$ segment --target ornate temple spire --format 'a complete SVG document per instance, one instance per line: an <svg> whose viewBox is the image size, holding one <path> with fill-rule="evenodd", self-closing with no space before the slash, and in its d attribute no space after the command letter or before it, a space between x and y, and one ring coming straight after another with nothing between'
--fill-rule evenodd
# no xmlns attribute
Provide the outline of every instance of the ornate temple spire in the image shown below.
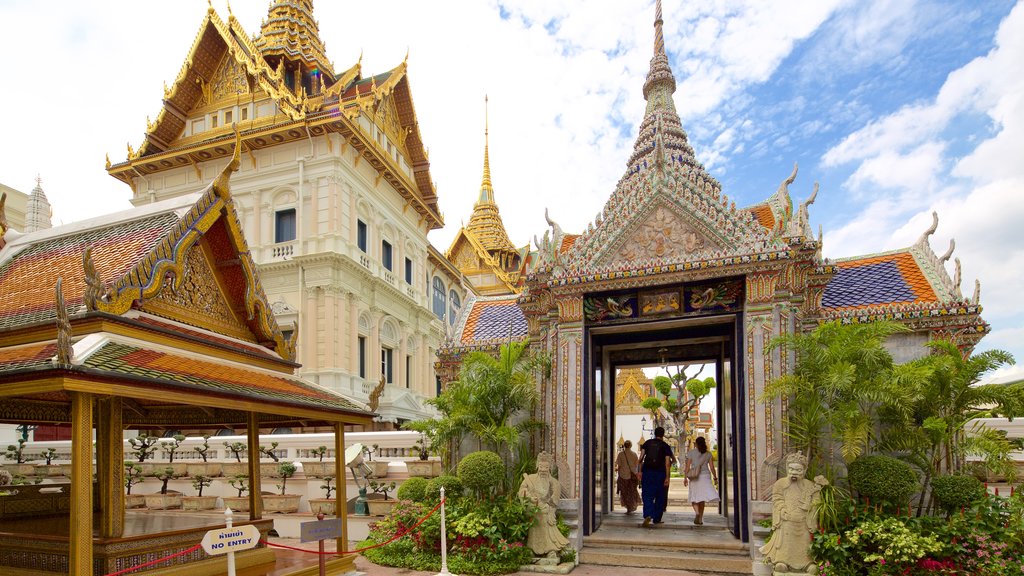
<svg viewBox="0 0 1024 576"><path fill-rule="evenodd" d="M503 251L516 252L516 248L509 239L497 206L491 180L489 161L489 123L487 115L487 99L485 95L485 142L483 176L479 195L472 214L468 223L465 227L467 231L474 235L488 252Z"/></svg>
<svg viewBox="0 0 1024 576"><path fill-rule="evenodd" d="M263 21L259 37L254 42L265 59L276 57L283 60L302 61L306 67L328 74L333 80L334 74L331 64L326 55L325 47L319 36L318 24L314 18L312 0L274 0L268 11L268 17Z"/></svg>
<svg viewBox="0 0 1024 576"><path fill-rule="evenodd" d="M27 201L25 223L25 228L24 232L28 233L39 230L48 229L52 227L51 219L52 209L41 186L41 178L37 175L36 182L36 186L32 191Z"/></svg>
<svg viewBox="0 0 1024 576"><path fill-rule="evenodd" d="M494 192L492 187L489 163L489 125L487 108L488 98L485 94L485 140L484 161L482 182L479 197L477 204L486 203L494 203Z"/></svg>

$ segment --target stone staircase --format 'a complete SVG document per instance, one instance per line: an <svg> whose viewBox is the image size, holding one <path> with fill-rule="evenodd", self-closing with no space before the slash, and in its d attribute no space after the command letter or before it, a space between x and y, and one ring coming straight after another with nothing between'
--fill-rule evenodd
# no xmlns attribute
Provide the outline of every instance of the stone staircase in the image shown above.
<svg viewBox="0 0 1024 576"><path fill-rule="evenodd" d="M606 516L599 530L583 539L583 546L580 552L580 563L601 565L684 570L705 574L728 576L752 574L752 563L749 545L734 538L727 528L724 517L715 515L707 511L702 527L692 524L693 513L667 513L663 523L652 528L640 528L641 516L616 513Z"/></svg>

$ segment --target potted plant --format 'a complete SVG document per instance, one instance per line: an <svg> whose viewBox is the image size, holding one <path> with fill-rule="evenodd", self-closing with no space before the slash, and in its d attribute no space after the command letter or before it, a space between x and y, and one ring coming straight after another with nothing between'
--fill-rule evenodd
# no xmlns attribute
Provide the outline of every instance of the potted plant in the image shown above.
<svg viewBox="0 0 1024 576"><path fill-rule="evenodd" d="M232 442L234 443L223 442L225 449L235 457L236 461L232 463L226 463L222 464L222 471L225 476L235 476L248 473L248 466L242 462L242 455L246 453L247 449L247 444L240 442Z"/></svg>
<svg viewBox="0 0 1024 576"><path fill-rule="evenodd" d="M363 452L366 456L366 463L371 468L373 477L378 478L383 478L387 476L389 462L380 460L373 462L372 457L374 453L379 453L380 449L378 444L373 444L371 448L364 445Z"/></svg>
<svg viewBox="0 0 1024 576"><path fill-rule="evenodd" d="M326 446L320 446L314 449L310 449L307 453L311 456L317 457L317 461L301 461L302 466L306 477L315 478L319 478L324 477L326 472L323 460L328 450Z"/></svg>
<svg viewBox="0 0 1024 576"><path fill-rule="evenodd" d="M10 464L4 465L4 468L10 472L14 476L22 475L23 476L32 475L34 471L34 465L26 463L32 460L26 456L24 452L24 448L27 441L23 438L17 439L17 446L13 445L8 445L4 455L9 460L13 460L15 464Z"/></svg>
<svg viewBox="0 0 1024 576"><path fill-rule="evenodd" d="M331 516L335 514L336 506L336 500L332 498L332 494L336 489L333 484L335 479L334 476L325 476L323 479L324 483L319 487L325 491L325 498L310 498L309 501L311 512L315 514L322 513L327 516Z"/></svg>
<svg viewBox="0 0 1024 576"><path fill-rule="evenodd" d="M151 460L157 448L156 444L160 438L143 433L135 438L130 438L129 442L132 447L132 451L135 455L137 461L141 466L143 476L153 476L156 470L154 464L151 462L147 464L145 460Z"/></svg>
<svg viewBox="0 0 1024 576"><path fill-rule="evenodd" d="M162 481L161 489L159 493L145 495L145 499L146 507L150 509L176 509L182 507L182 496L180 492L168 490L168 484L170 480L178 477L172 467L165 467L156 473L155 477Z"/></svg>
<svg viewBox="0 0 1024 576"><path fill-rule="evenodd" d="M429 461L430 446L426 434L420 431L420 438L417 440L415 449L418 454L418 460L406 461L406 464L409 476L430 477L436 476L433 463Z"/></svg>
<svg viewBox="0 0 1024 576"><path fill-rule="evenodd" d="M272 442L269 448L263 446L259 446L259 451L262 456L272 459L272 462L264 463L261 462L260 467L262 477L277 478L279 473L279 457L275 452L279 442Z"/></svg>
<svg viewBox="0 0 1024 576"><path fill-rule="evenodd" d="M187 475L187 464L183 462L174 463L176 454L186 437L180 434L174 434L170 440L160 442L160 447L167 453L169 466L174 469L176 475L180 477Z"/></svg>
<svg viewBox="0 0 1024 576"><path fill-rule="evenodd" d="M192 478L192 485L198 492L198 496L187 496L182 498L183 506L185 510L210 510L216 508L217 496L203 495L203 489L210 486L213 480L209 477L204 475L199 475Z"/></svg>
<svg viewBox="0 0 1024 576"><path fill-rule="evenodd" d="M142 467L137 463L129 461L124 461L124 484L126 489L125 504L125 508L137 508L145 506L145 496L138 494L132 494L132 486L143 482Z"/></svg>
<svg viewBox="0 0 1024 576"><path fill-rule="evenodd" d="M47 476L58 476L62 475L62 470L61 466L52 464L57 454L57 449L50 447L41 452L37 458L38 459L45 460L45 464L36 465L35 473L38 475Z"/></svg>
<svg viewBox="0 0 1024 576"><path fill-rule="evenodd" d="M378 482L370 480L368 484L374 494L367 498L367 503L370 515L379 516L385 516L390 513L391 509L397 501L389 498L389 493L395 489L396 483L393 481L389 483Z"/></svg>
<svg viewBox="0 0 1024 576"><path fill-rule="evenodd" d="M293 476L297 469L294 463L287 462L279 464L277 476L282 480L276 487L280 490L280 494L266 494L262 495L263 507L266 512L277 512L286 513L297 512L301 495L293 494L286 494L286 485L287 479Z"/></svg>
<svg viewBox="0 0 1024 576"><path fill-rule="evenodd" d="M208 458L210 449L209 444L210 435L202 435L203 443L195 447L194 450L201 458L203 462L190 462L186 464L186 469L189 476L193 476L204 475L212 478L221 475L222 471L222 464L215 462L209 462Z"/></svg>
<svg viewBox="0 0 1024 576"><path fill-rule="evenodd" d="M226 496L222 497L225 507L235 511L249 511L249 497L245 495L249 490L248 475L244 474L239 474L231 478L228 482L232 488L238 491L238 496Z"/></svg>

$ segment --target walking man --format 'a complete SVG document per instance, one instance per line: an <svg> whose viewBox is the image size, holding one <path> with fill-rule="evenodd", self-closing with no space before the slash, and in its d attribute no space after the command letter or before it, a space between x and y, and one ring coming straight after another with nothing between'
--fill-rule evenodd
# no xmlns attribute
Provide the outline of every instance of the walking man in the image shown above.
<svg viewBox="0 0 1024 576"><path fill-rule="evenodd" d="M671 449L663 439L665 430L660 426L655 429L655 438L645 441L641 449L640 458L641 463L639 476L642 489L643 511L643 527L650 527L651 523L661 523L665 508L666 486L668 487L671 462Z"/></svg>

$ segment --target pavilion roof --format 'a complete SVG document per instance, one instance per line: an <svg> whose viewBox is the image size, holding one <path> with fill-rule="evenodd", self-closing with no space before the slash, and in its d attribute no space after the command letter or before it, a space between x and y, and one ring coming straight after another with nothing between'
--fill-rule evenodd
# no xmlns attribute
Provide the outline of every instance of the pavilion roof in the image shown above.
<svg viewBox="0 0 1024 576"><path fill-rule="evenodd" d="M471 296L464 306L452 337L446 345L447 348L486 348L493 347L511 340L516 341L521 340L527 336L527 321L518 303L518 294L496 296Z"/></svg>

